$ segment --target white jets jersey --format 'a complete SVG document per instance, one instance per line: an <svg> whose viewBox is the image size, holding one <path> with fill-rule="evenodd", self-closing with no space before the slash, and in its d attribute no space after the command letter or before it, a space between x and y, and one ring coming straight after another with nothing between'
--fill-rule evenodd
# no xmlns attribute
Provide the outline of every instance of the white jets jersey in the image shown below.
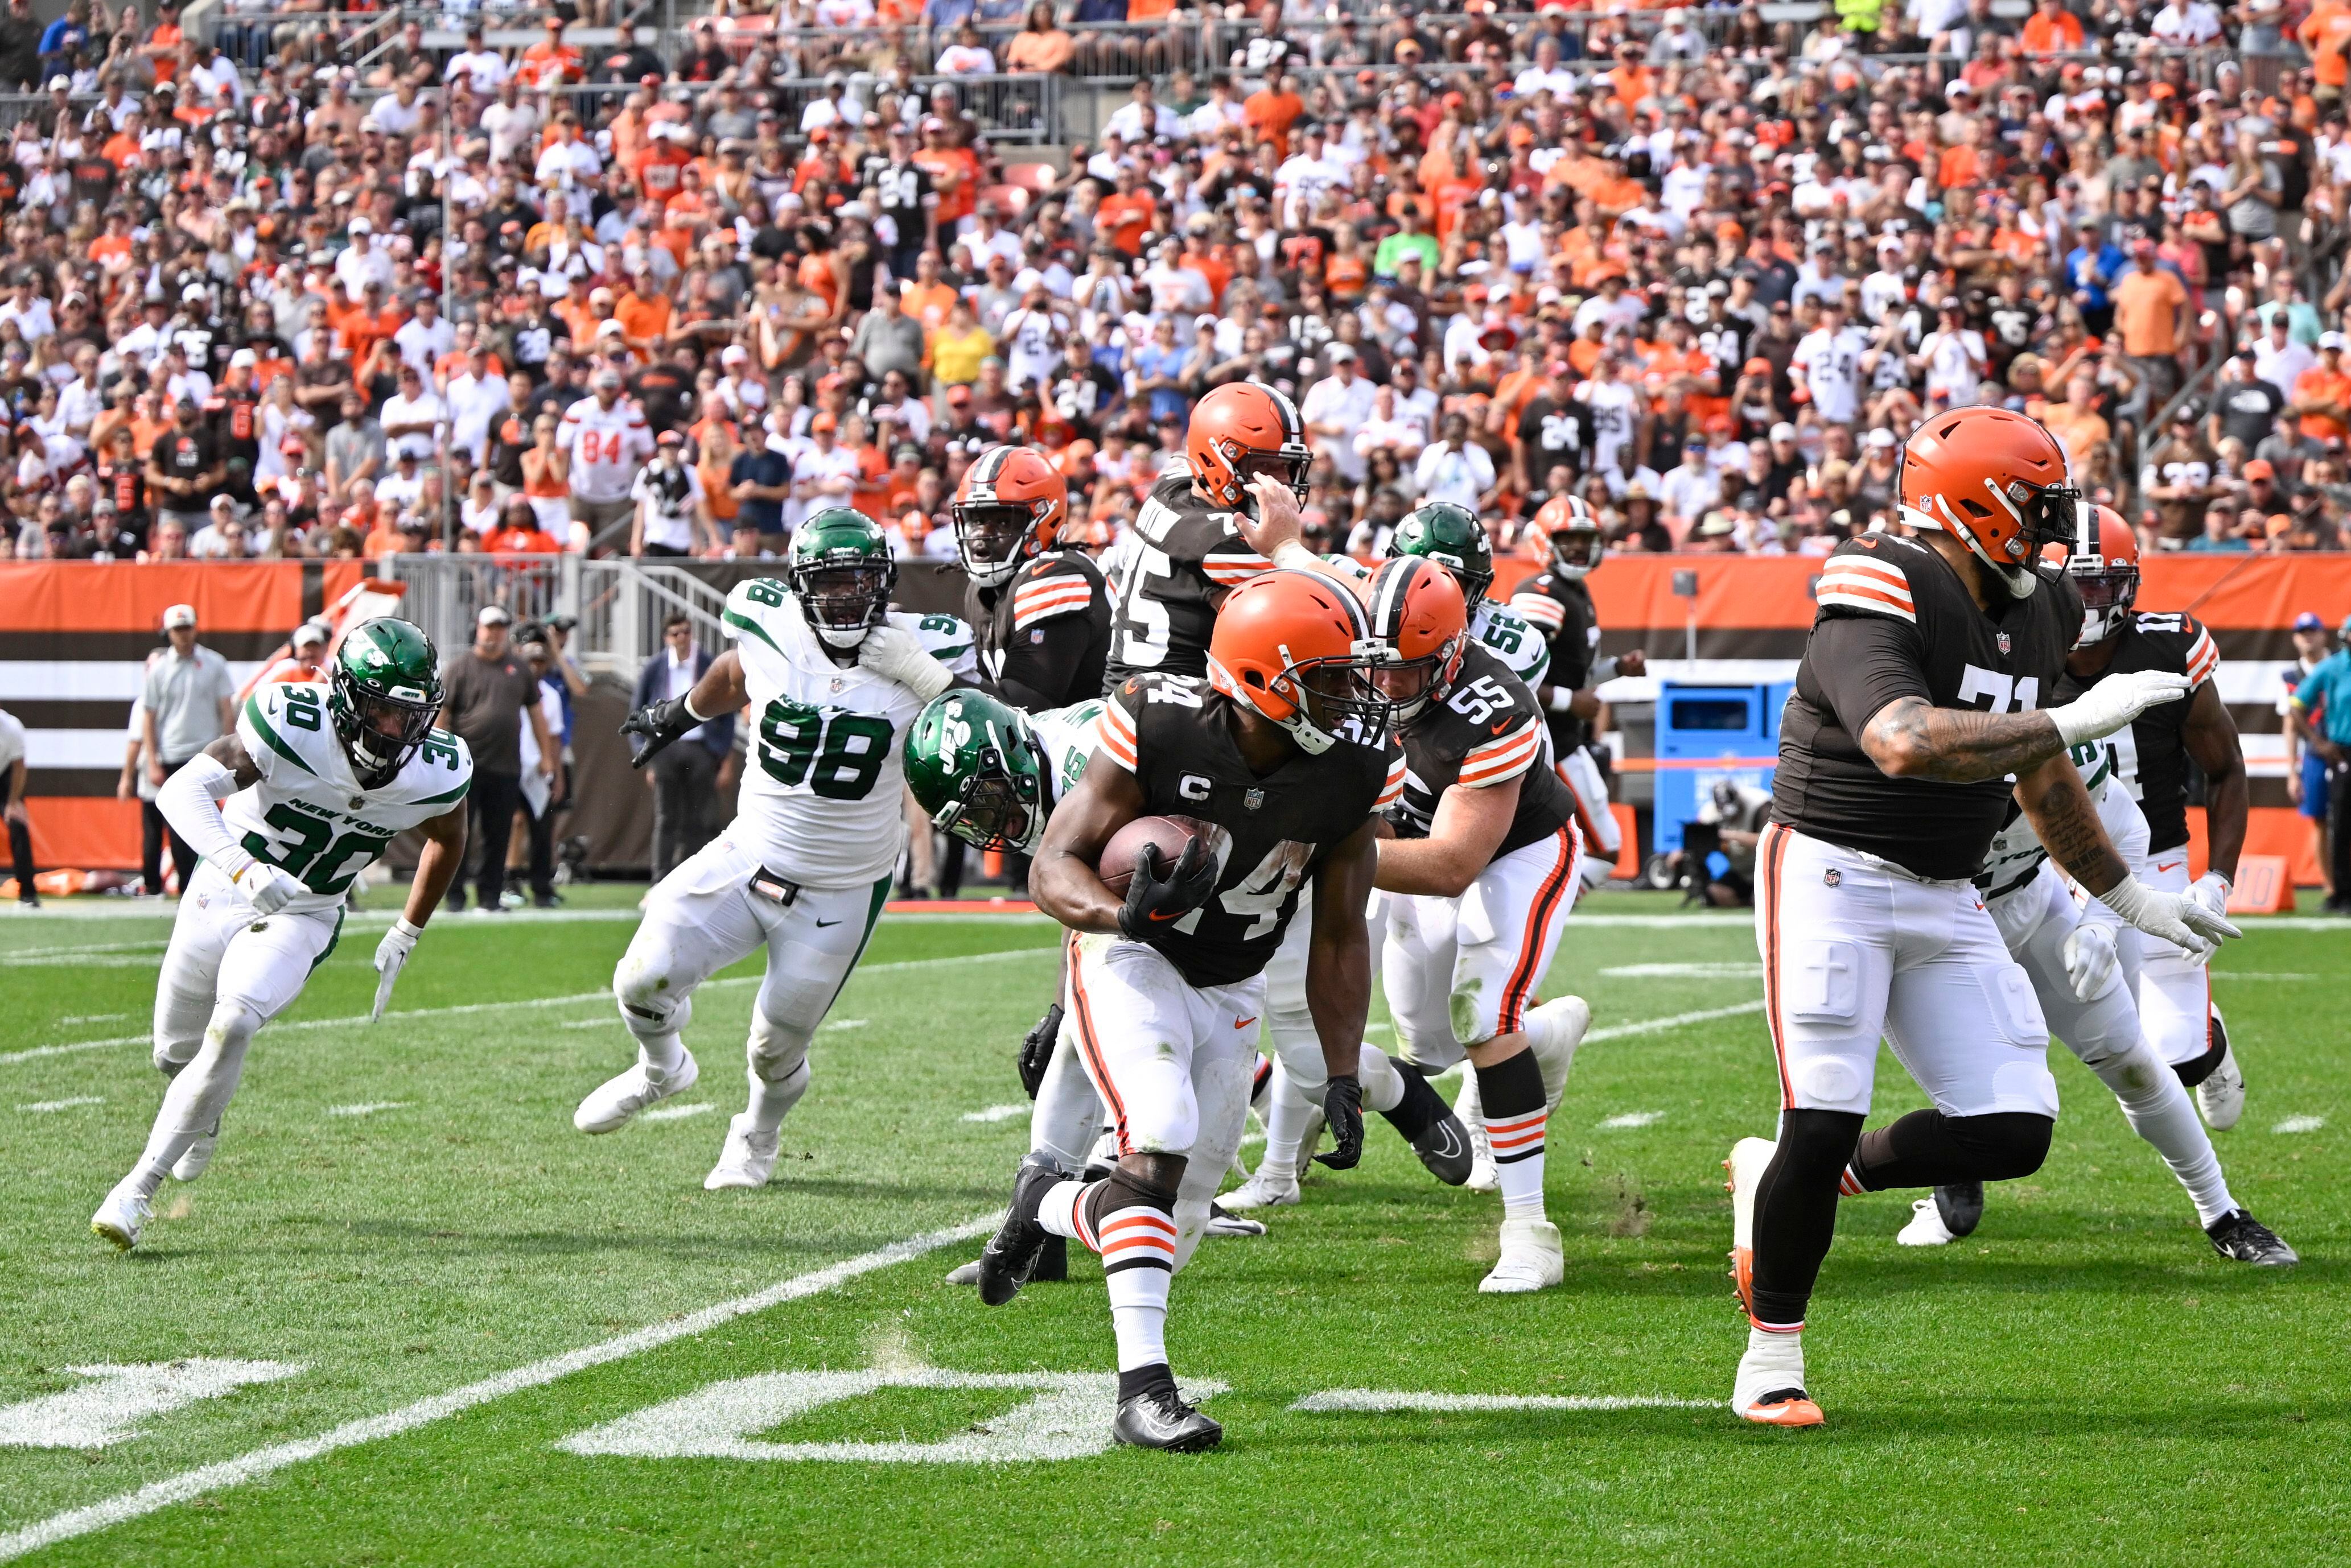
<svg viewBox="0 0 2351 1568"><path fill-rule="evenodd" d="M654 450L654 438L643 411L625 398L618 399L610 410L603 409L592 396L579 400L565 411L559 431L559 442L569 452L571 493L583 500L610 503L630 499L632 480Z"/></svg>
<svg viewBox="0 0 2351 1568"><path fill-rule="evenodd" d="M1524 617L1491 598L1482 598L1469 618L1468 629L1472 639L1485 646L1531 689L1540 684L1549 664L1549 647L1544 636L1537 632ZM1324 556L1323 559L1359 583L1367 583L1375 569L1342 553Z"/></svg>
<svg viewBox="0 0 2351 1568"><path fill-rule="evenodd" d="M892 874L904 842L902 738L924 704L912 691L854 664L837 665L811 630L786 583L760 577L738 583L729 594L722 619L737 644L747 691L751 733L737 820L727 831L737 842L758 853L768 869L794 883L821 888L869 885ZM890 625L913 632L949 671L967 679L976 675L972 631L959 618L891 613Z"/></svg>
<svg viewBox="0 0 2351 1568"><path fill-rule="evenodd" d="M236 736L261 777L224 803L223 815L233 838L256 857L277 866L299 881L305 890L286 906L298 913L339 908L360 872L374 862L399 833L446 814L463 801L470 785L474 764L465 741L447 732L434 730L387 786L362 790L327 710L325 684L287 682L264 685L248 696L237 720Z"/></svg>
<svg viewBox="0 0 2351 1568"><path fill-rule="evenodd" d="M1091 699L1063 707L1024 715L1044 750L1055 805L1067 796L1081 776L1097 742L1098 722L1104 707L1102 699Z"/></svg>

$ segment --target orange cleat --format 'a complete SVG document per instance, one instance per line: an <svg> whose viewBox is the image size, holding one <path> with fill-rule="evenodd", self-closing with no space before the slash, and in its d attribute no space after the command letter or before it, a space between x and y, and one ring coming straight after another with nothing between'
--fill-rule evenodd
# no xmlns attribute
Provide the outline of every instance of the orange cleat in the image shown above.
<svg viewBox="0 0 2351 1568"><path fill-rule="evenodd" d="M1818 1427L1825 1422L1820 1407L1800 1389L1784 1389L1765 1394L1740 1410L1742 1417L1751 1423L1794 1428Z"/></svg>

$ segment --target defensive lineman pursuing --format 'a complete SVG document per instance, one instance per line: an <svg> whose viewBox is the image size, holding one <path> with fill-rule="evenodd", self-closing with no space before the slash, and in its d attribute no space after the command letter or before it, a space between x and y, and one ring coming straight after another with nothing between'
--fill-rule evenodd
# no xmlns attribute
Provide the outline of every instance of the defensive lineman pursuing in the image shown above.
<svg viewBox="0 0 2351 1568"><path fill-rule="evenodd" d="M809 1085L808 1043L853 969L884 903L904 837L899 734L928 701L972 669L969 629L955 618L907 616L886 608L896 569L880 527L856 512L835 507L814 514L792 535L787 583L750 578L730 591L723 618L737 646L718 656L687 695L640 709L625 722L639 765L705 719L750 704L757 727L736 820L657 886L613 979L621 1018L639 1044L637 1064L589 1094L574 1114L580 1131L606 1134L696 1082L699 1068L680 1037L692 1014L692 992L712 974L763 947L768 955L747 1042L748 1106L733 1119L706 1189L762 1187L773 1174L781 1121Z"/></svg>
<svg viewBox="0 0 2351 1568"><path fill-rule="evenodd" d="M397 976L463 861L465 799L473 763L463 740L431 728L443 701L434 646L416 626L386 617L354 627L335 652L329 683L267 683L248 697L233 734L219 738L162 785L156 805L204 862L183 893L159 980L153 1026L155 1064L171 1081L141 1161L106 1197L90 1221L92 1231L126 1251L136 1244L164 1175L192 1182L206 1168L254 1035L295 1000L340 938L349 888L402 830L418 826L425 839L405 907L374 954L380 976L374 1011L381 1017Z"/></svg>
<svg viewBox="0 0 2351 1568"><path fill-rule="evenodd" d="M1817 616L1783 722L1771 821L1759 847L1758 940L1782 1096L1778 1140L1742 1139L1728 1160L1734 1204L1733 1270L1752 1328L1734 1384L1733 1405L1750 1422L1811 1427L1823 1418L1805 1389L1802 1338L1810 1294L1832 1238L1839 1193L2024 1176L2046 1157L2057 1108L2044 1024L2028 977L2011 958L1971 884L2012 794L2053 858L2129 923L2186 947L2209 946L2236 930L2193 901L2139 884L2109 845L2067 750L2121 729L2147 709L2187 695L2187 678L2151 670L2109 679L2070 705L2039 711L2080 628L2080 598L2063 575L2036 568L2043 544L2070 538L2076 513L2062 448L2035 422L2001 409L1971 408L1930 419L1908 441L1902 467L1901 516L1918 536L1870 535L1839 545L1820 579ZM1935 1104L1862 1137L1881 1035Z"/></svg>

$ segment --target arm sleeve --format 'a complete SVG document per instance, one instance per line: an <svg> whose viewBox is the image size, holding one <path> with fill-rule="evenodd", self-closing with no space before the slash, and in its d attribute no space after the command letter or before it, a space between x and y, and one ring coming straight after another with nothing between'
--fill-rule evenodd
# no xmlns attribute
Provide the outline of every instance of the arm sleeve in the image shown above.
<svg viewBox="0 0 2351 1568"><path fill-rule="evenodd" d="M1825 616L1813 629L1804 661L1842 728L1857 740L1879 710L1897 700L1914 696L1932 701L1925 676L1923 651L1915 625L1874 613Z"/></svg>
<svg viewBox="0 0 2351 1568"><path fill-rule="evenodd" d="M235 788L231 772L210 755L201 753L171 775L158 792L156 806L175 831L196 852L233 877L252 863L254 857L235 843L221 813L219 801Z"/></svg>

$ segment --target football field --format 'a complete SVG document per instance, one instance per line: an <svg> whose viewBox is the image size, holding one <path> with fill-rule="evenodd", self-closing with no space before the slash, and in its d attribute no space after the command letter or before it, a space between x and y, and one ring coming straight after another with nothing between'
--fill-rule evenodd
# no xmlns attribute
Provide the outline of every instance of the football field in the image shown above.
<svg viewBox="0 0 2351 1568"><path fill-rule="evenodd" d="M638 889L585 888L558 914L435 919L376 1026L369 958L394 900L377 891L293 1010L258 1037L209 1173L163 1189L138 1251L120 1255L88 1231L90 1210L137 1156L162 1094L146 1040L167 917L99 905L0 923L0 1560L50 1563L2186 1563L2339 1561L2351 1523L2351 1181L2345 1169L2351 922L2258 921L2215 962L2215 986L2251 1089L2243 1122L2215 1139L2239 1199L2301 1250L2299 1269L2259 1272L2216 1256L2175 1182L2086 1069L2052 1047L2064 1111L2043 1170L1992 1190L1981 1231L1945 1250L1897 1248L1902 1195L1848 1199L1809 1323L1810 1381L1829 1424L1810 1433L1747 1428L1726 1407L1746 1329L1724 1275L1730 1211L1719 1162L1737 1137L1770 1133L1777 1097L1750 927L1743 914L1680 914L1664 896L1603 894L1578 909L1543 992L1589 997L1595 1021L1550 1134L1548 1201L1567 1241L1564 1286L1532 1296L1480 1296L1499 1199L1437 1187L1380 1119L1361 1169L1318 1175L1261 1239L1207 1239L1175 1286L1168 1339L1177 1374L1227 1428L1222 1449L1189 1458L1108 1448L1112 1338L1098 1265L1072 1248L1071 1276L992 1311L942 1279L994 1224L1028 1130L1011 1054L1050 996L1056 928L1038 919L886 917L811 1052L814 1075L764 1191L703 1191L742 1079L756 965L736 968L695 999L698 1086L611 1137L575 1133L572 1106L632 1055L607 991ZM1876 1124L1923 1102L1889 1056L1881 1056Z"/></svg>

